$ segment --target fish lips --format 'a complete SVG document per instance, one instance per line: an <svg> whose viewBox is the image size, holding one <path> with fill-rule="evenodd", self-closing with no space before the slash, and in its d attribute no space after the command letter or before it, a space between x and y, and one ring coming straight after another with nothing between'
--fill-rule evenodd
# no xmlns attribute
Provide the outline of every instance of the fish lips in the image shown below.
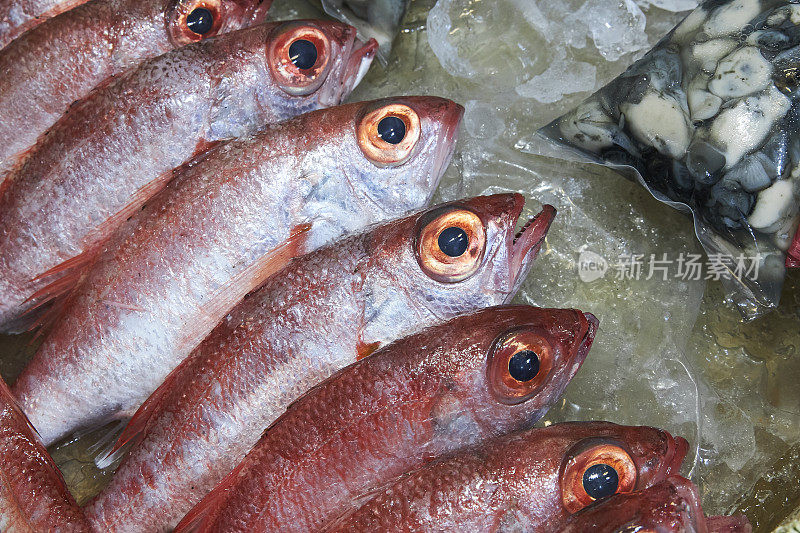
<svg viewBox="0 0 800 533"><path fill-rule="evenodd" d="M514 226L510 228L508 237L509 255L509 271L511 291L507 297L506 304L515 295L530 269L533 261L538 254L545 240L547 234L557 213L556 207L545 204L540 212L526 222L522 229L515 233ZM525 201L523 195L517 195L514 215L517 221L523 210Z"/></svg>
<svg viewBox="0 0 800 533"><path fill-rule="evenodd" d="M367 73L377 52L378 44L375 39L371 39L365 43L356 38L354 28L348 28L352 34L350 44L344 54L345 56L344 63L340 74L340 82L332 84L329 89L322 92L319 97L319 101L322 106L328 107L338 105L347 98ZM328 75L335 76L337 72L332 72Z"/></svg>

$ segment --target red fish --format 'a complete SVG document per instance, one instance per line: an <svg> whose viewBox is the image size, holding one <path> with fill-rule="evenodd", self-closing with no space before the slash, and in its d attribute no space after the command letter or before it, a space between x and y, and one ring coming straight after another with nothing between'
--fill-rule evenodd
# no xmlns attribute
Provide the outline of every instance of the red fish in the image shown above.
<svg viewBox="0 0 800 533"><path fill-rule="evenodd" d="M294 401L313 386L382 345L430 324L462 313L508 302L524 279L556 213L549 205L519 233L514 229L525 202L519 194L501 194L445 204L373 228L296 259L240 303L142 405L121 436L120 443L133 442L133 448L118 468L111 484L87 507L87 515L100 531L124 524L132 530L148 530L176 523L246 456L264 431Z"/></svg>
<svg viewBox="0 0 800 533"><path fill-rule="evenodd" d="M38 138L59 119L72 103L86 96L93 88L107 79L146 60L187 44L262 22L272 1L250 0L92 0L41 23L3 48L4 42L12 32L2 31L7 26L0 23L0 138L0 181L25 152L35 145ZM37 2L29 0L5 0L0 11L15 12Z"/></svg>
<svg viewBox="0 0 800 533"><path fill-rule="evenodd" d="M515 306L492 308L456 318L393 343L334 375L295 402L269 429L243 461L187 515L175 531L315 531L327 522L353 497L420 465L424 460L535 423L559 397L586 357L596 331L597 319L580 311Z"/></svg>
<svg viewBox="0 0 800 533"><path fill-rule="evenodd" d="M239 300L294 257L311 251L341 235L419 209L428 203L451 156L463 107L438 97L406 97L347 105L306 114L272 127L260 135L221 146L181 172L167 188L114 234L80 285L69 296L52 330L16 383L13 391L47 444L71 430L103 422L119 414L131 415ZM390 165L385 158L397 156L398 147L373 136L378 124L402 118L408 121L406 151L401 164Z"/></svg>
<svg viewBox="0 0 800 533"><path fill-rule="evenodd" d="M502 531L558 532L571 515L604 497L649 487L678 472L688 447L687 441L655 428L622 426L603 422L557 424L501 437L439 459L402 477L393 485L377 489L361 507L346 512L324 530L328 532L455 531L489 532Z"/></svg>
<svg viewBox="0 0 800 533"><path fill-rule="evenodd" d="M5 383L0 379L0 531L7 533L50 532L89 532L90 528L81 510L68 490L61 474L25 416L19 408Z"/></svg>
<svg viewBox="0 0 800 533"><path fill-rule="evenodd" d="M97 91L70 110L51 130L9 179L0 195L0 327L10 330L21 325L10 323L47 296L37 292L49 283L63 293L81 273L88 260L110 233L170 180L174 168L218 142L256 133L267 125L319 108L337 104L351 92L375 54L375 42L361 46L352 27L337 23L312 21L266 24L183 47L144 64ZM318 53L314 67L301 70L292 63L289 50L298 41L310 42Z"/></svg>
<svg viewBox="0 0 800 533"><path fill-rule="evenodd" d="M673 476L646 489L626 494L618 494L588 507L569 518L561 533L584 533L590 531L600 533L648 532L657 533L751 533L752 529L745 515L705 517L701 507L697 487L688 480L679 476Z"/></svg>
<svg viewBox="0 0 800 533"><path fill-rule="evenodd" d="M800 267L800 231L797 231L794 236L793 240L787 252L786 265L787 268L795 268Z"/></svg>

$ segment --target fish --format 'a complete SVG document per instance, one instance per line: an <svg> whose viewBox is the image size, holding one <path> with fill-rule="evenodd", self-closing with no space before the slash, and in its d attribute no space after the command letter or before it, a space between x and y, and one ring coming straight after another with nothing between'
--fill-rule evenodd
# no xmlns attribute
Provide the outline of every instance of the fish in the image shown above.
<svg viewBox="0 0 800 533"><path fill-rule="evenodd" d="M517 231L516 224L525 204L520 194L498 194L445 203L356 233L294 260L236 306L136 412L120 436L113 452L128 450L108 487L86 506L87 517L98 530L151 530L178 521L241 462L263 433L292 403L316 384L386 344L436 322L510 300L525 277L556 213L549 205Z"/></svg>
<svg viewBox="0 0 800 533"><path fill-rule="evenodd" d="M45 442L49 444L73 430L106 422L114 416L130 416L241 298L287 264L290 259L313 250L343 234L420 209L428 203L450 159L464 108L451 101L435 97L407 97L350 104L305 114L265 130L262 134L215 148L179 174L171 184L118 230L68 300L44 341L15 384L13 391ZM408 124L404 139L393 145L378 137L377 126L396 119Z"/></svg>
<svg viewBox="0 0 800 533"><path fill-rule="evenodd" d="M64 479L31 425L19 407L5 382L0 379L0 530L6 533L41 532L49 531L79 533L91 531L89 524L67 488Z"/></svg>
<svg viewBox="0 0 800 533"><path fill-rule="evenodd" d="M752 528L745 515L723 516L705 516L701 507L697 487L689 480L680 476L672 476L645 489L623 494L617 494L590 506L569 517L560 533L583 533L589 531L595 531L599 533L620 533L632 531L667 533L752 533Z"/></svg>
<svg viewBox="0 0 800 533"><path fill-rule="evenodd" d="M362 496L367 501L360 506L343 511L342 515L319 531L327 532L454 531L559 531L570 517L596 501L614 494L646 489L677 473L688 449L688 442L656 428L640 426L622 426L606 422L569 422L508 434L442 457L402 476L394 483Z"/></svg>
<svg viewBox="0 0 800 533"><path fill-rule="evenodd" d="M422 464L426 460L507 432L533 426L560 397L588 354L599 323L593 315L572 309L544 309L527 306L506 306L486 309L441 323L388 345L312 388L272 424L246 458L182 520L175 532L190 531L316 531L349 502L350 495L362 493Z"/></svg>
<svg viewBox="0 0 800 533"><path fill-rule="evenodd" d="M60 295L72 287L108 236L172 178L172 170L223 141L254 135L266 126L309 111L338 104L347 97L373 59L375 44L357 41L354 28L336 22L304 21L265 24L185 46L145 63L78 103L54 126L4 185L0 197L0 330L19 331L37 325L37 316L28 312L53 298L53 294L42 294L41 289L58 286ZM289 50L297 41L310 43L304 50L317 60L311 68L302 70L292 63Z"/></svg>
<svg viewBox="0 0 800 533"><path fill-rule="evenodd" d="M4 141L0 147L0 186L12 169L74 102L86 96L95 87L144 61L185 45L262 22L272 1L248 0L91 0L45 21L28 31L0 50L0 136ZM7 0L2 10L12 11L19 0ZM0 29L0 47L4 35L9 35Z"/></svg>
<svg viewBox="0 0 800 533"><path fill-rule="evenodd" d="M78 6L87 0L19 0L15 2L7 1L0 4L0 50L20 35L44 21L63 12Z"/></svg>

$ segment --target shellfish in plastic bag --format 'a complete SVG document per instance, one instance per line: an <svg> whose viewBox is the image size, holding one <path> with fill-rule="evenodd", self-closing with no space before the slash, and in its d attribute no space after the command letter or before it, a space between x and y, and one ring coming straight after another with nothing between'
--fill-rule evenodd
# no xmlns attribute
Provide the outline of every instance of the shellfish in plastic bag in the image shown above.
<svg viewBox="0 0 800 533"><path fill-rule="evenodd" d="M614 167L645 186L659 200L692 214L696 233L731 296L745 317L753 318L778 304L786 267L800 266L800 243L795 240L800 192L800 5L784 0L706 0L632 66L571 111L541 129L540 134L599 163Z"/></svg>

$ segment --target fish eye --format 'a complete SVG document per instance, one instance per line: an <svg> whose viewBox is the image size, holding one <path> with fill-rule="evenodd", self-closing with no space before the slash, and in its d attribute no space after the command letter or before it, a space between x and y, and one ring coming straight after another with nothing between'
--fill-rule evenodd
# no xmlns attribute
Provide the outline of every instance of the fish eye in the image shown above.
<svg viewBox="0 0 800 533"><path fill-rule="evenodd" d="M599 463L591 466L584 472L582 480L584 491L591 497L596 500L608 497L616 493L619 485L619 476L616 470L610 465L603 463Z"/></svg>
<svg viewBox="0 0 800 533"><path fill-rule="evenodd" d="M213 14L208 9L202 8L197 8L190 13L187 17L186 22L187 27L193 32L199 35L203 35L209 32L213 26Z"/></svg>
<svg viewBox="0 0 800 533"><path fill-rule="evenodd" d="M216 35L222 26L223 12L222 0L177 0L169 12L169 27L170 35L177 44L183 45L198 41Z"/></svg>
<svg viewBox="0 0 800 533"><path fill-rule="evenodd" d="M465 230L457 226L453 226L444 229L439 235L437 242L440 249L443 253L451 257L459 257L465 253L469 244L469 238Z"/></svg>
<svg viewBox="0 0 800 533"><path fill-rule="evenodd" d="M421 130L419 117L415 111L408 106L401 104L388 104L372 111L359 120L357 128L357 135L359 146L366 157L374 164L381 167L397 166L408 160L419 140Z"/></svg>
<svg viewBox="0 0 800 533"><path fill-rule="evenodd" d="M294 96L302 96L311 94L321 86L330 71L331 42L326 33L314 26L293 22L289 22L276 28L271 35L267 50L268 65L273 78L281 89Z"/></svg>
<svg viewBox="0 0 800 533"><path fill-rule="evenodd" d="M311 41L304 39L300 39L293 41L289 48L289 56L290 60L298 69L305 70L312 68L316 63L318 55L317 49Z"/></svg>
<svg viewBox="0 0 800 533"><path fill-rule="evenodd" d="M447 206L431 210L420 217L415 245L417 260L424 273L436 281L447 283L454 283L464 280L476 272L483 258L486 240L484 226L478 215L469 210L452 206Z"/></svg>
<svg viewBox="0 0 800 533"><path fill-rule="evenodd" d="M399 144L405 136L406 129L404 121L396 116L387 116L379 121L377 128L378 136L383 140L391 144Z"/></svg>
<svg viewBox="0 0 800 533"><path fill-rule="evenodd" d="M493 395L499 402L508 405L513 405L525 402L540 392L545 385L553 367L555 350L541 332L532 328L527 329L516 329L499 336L493 344L488 357L488 384Z"/></svg>
<svg viewBox="0 0 800 533"><path fill-rule="evenodd" d="M629 453L619 444L612 442L603 442L598 439L589 439L578 444L568 456L561 478L562 502L569 513L577 512L598 500L604 499L618 493L628 493L634 491L637 475L637 468Z"/></svg>
<svg viewBox="0 0 800 533"><path fill-rule="evenodd" d="M509 374L516 380L522 382L526 382L535 378L539 371L540 363L538 355L533 350L523 350L514 354L509 361Z"/></svg>

